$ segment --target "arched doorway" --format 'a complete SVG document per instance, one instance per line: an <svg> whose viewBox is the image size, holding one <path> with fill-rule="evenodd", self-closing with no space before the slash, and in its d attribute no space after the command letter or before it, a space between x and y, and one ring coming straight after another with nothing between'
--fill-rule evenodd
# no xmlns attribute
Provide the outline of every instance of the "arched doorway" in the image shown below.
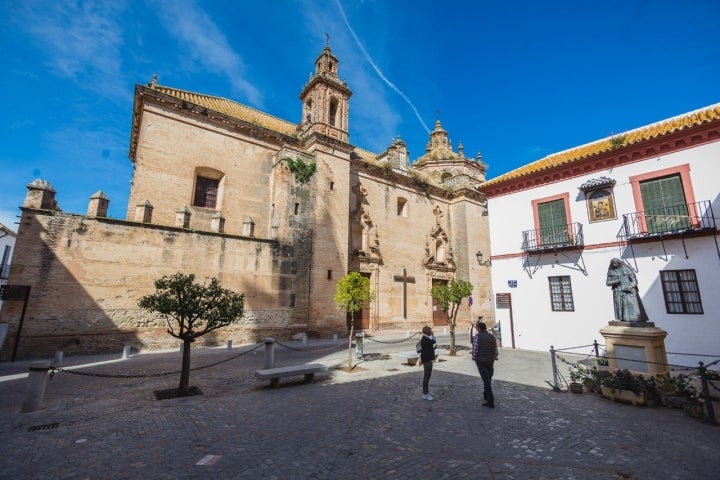
<svg viewBox="0 0 720 480"><path fill-rule="evenodd" d="M443 311L437 299L436 300L433 296L432 301L433 326L445 326L449 325L449 318L446 312ZM449 283L445 280L432 279L432 285L433 287L437 285Z"/></svg>

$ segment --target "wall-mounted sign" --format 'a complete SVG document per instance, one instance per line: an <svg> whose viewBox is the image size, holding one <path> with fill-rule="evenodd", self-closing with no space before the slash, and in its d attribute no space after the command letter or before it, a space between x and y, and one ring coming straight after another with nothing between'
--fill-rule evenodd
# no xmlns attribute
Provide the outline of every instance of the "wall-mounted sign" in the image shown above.
<svg viewBox="0 0 720 480"><path fill-rule="evenodd" d="M517 280L508 280L508 287L512 288L516 288L517 286Z"/></svg>
<svg viewBox="0 0 720 480"><path fill-rule="evenodd" d="M496 306L499 308L509 308L511 304L511 294L509 293L497 293L496 296Z"/></svg>

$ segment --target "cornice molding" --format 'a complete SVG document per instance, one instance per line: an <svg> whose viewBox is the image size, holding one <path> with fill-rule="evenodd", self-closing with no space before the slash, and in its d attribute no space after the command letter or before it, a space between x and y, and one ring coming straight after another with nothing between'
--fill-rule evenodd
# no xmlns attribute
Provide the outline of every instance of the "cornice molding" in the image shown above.
<svg viewBox="0 0 720 480"><path fill-rule="evenodd" d="M483 192L490 198L539 187L567 179L574 178L649 159L660 155L664 155L709 143L720 141L720 122L712 122L674 132L661 137L622 147L585 158L573 160L562 165L546 169L485 187L481 184L478 189Z"/></svg>

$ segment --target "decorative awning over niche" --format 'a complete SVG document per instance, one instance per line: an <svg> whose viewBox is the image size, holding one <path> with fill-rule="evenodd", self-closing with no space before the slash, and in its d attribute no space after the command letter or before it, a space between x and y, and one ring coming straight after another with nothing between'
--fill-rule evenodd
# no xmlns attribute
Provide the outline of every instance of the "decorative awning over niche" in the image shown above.
<svg viewBox="0 0 720 480"><path fill-rule="evenodd" d="M594 190L597 188L610 188L614 187L616 182L612 178L606 177L599 177L597 178L592 178L578 187L578 190L583 190L581 191L586 192L589 190Z"/></svg>
<svg viewBox="0 0 720 480"><path fill-rule="evenodd" d="M578 187L578 189L584 192L600 188L611 188L615 186L616 180L612 179L608 177L602 176L602 177L591 179L587 181Z"/></svg>

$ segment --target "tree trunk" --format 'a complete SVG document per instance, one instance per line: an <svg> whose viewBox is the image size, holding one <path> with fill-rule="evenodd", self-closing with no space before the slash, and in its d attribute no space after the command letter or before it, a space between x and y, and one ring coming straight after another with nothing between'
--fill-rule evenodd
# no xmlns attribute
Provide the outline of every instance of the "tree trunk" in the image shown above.
<svg viewBox="0 0 720 480"><path fill-rule="evenodd" d="M452 309L452 313L449 324L450 328L450 347L449 356L456 356L456 337L455 333L456 321L456 317L459 309L458 305L454 305Z"/></svg>
<svg viewBox="0 0 720 480"><path fill-rule="evenodd" d="M349 360L348 367L349 371L352 370L352 342L354 327L354 311L351 315L352 322L351 323L349 338L348 342L349 348Z"/></svg>
<svg viewBox="0 0 720 480"><path fill-rule="evenodd" d="M182 357L182 363L180 381L178 389L178 392L181 396L189 394L189 385L190 363L191 339L184 339Z"/></svg>

